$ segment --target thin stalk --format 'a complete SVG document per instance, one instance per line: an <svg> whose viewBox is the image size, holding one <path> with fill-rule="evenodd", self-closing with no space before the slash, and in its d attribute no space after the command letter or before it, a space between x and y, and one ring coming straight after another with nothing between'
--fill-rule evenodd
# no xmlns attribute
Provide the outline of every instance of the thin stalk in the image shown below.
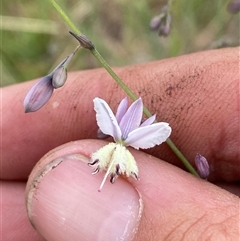
<svg viewBox="0 0 240 241"><path fill-rule="evenodd" d="M57 11L61 16L67 24L71 29L79 34L81 34L81 33L75 25L68 17L61 7L59 6L55 0L49 0Z"/></svg>
<svg viewBox="0 0 240 241"><path fill-rule="evenodd" d="M195 169L194 168L188 161L180 151L171 140L169 137L166 141L166 142L171 149L175 154L181 161L189 172L198 177L199 177L199 176Z"/></svg>

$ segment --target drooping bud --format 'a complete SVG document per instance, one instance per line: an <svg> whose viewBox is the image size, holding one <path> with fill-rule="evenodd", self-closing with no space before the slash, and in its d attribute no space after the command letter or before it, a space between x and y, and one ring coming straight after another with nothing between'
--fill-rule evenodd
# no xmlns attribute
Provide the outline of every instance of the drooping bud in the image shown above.
<svg viewBox="0 0 240 241"><path fill-rule="evenodd" d="M209 170L209 165L207 159L203 156L198 153L197 152L195 159L195 164L197 168L197 171L200 177L204 179L207 179L209 175L210 171Z"/></svg>
<svg viewBox="0 0 240 241"><path fill-rule="evenodd" d="M94 44L88 39L85 35L81 34L78 35L74 33L71 31L68 32L77 39L81 47L91 50L95 48Z"/></svg>
<svg viewBox="0 0 240 241"><path fill-rule="evenodd" d="M44 77L33 86L27 94L24 100L24 105L25 113L32 112L34 112L38 110L44 105L45 105L52 95L54 89L52 85L52 74L50 74Z"/></svg>
<svg viewBox="0 0 240 241"><path fill-rule="evenodd" d="M237 14L240 10L240 0L233 0L235 1L231 1L228 5L227 8L229 12L233 14Z"/></svg>
<svg viewBox="0 0 240 241"><path fill-rule="evenodd" d="M164 5L161 9L159 14L157 16L153 17L150 23L150 26L151 30L156 31L158 31L158 35L161 36L167 37L169 35L171 26L171 16L168 9L168 5Z"/></svg>
<svg viewBox="0 0 240 241"><path fill-rule="evenodd" d="M167 37L169 35L171 28L171 15L169 14L167 14L165 18L163 18L159 27L158 31L158 35L161 36Z"/></svg>
<svg viewBox="0 0 240 241"><path fill-rule="evenodd" d="M76 52L79 48L79 45L75 50L60 63L51 73L44 77L33 86L27 94L24 100L24 105L25 111L26 113L31 112L37 111L39 109L49 100L52 94L53 90L63 86L65 83L67 79L67 67L72 58Z"/></svg>

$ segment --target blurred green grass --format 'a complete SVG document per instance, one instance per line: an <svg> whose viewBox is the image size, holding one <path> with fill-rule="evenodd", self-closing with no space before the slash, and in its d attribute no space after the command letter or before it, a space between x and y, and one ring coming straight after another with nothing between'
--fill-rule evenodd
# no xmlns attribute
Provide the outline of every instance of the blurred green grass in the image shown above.
<svg viewBox="0 0 240 241"><path fill-rule="evenodd" d="M86 1L67 0L56 0L79 29L94 42L98 50L111 66L122 66L137 63L151 61L203 50L218 47L226 43L232 46L239 45L239 15L232 15L227 12L226 7L229 1L223 0L180 0L174 1L172 8L173 20L171 34L166 38L158 36L156 32L152 32L149 27L150 19L157 14L166 1L160 0L120 0L116 1L110 0L90 0ZM1 85L4 86L25 81L43 76L50 72L54 67L76 47L77 41L68 33L69 29L48 0L36 1L22 0L2 1L1 36ZM96 60L87 50L80 50L68 70L90 69L100 67Z"/></svg>

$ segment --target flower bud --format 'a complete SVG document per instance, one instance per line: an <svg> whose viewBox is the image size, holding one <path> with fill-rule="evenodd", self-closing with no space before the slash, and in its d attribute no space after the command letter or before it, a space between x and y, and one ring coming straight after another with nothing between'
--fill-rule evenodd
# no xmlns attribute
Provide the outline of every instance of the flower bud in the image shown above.
<svg viewBox="0 0 240 241"><path fill-rule="evenodd" d="M200 177L204 179L207 179L209 175L210 171L209 170L209 165L207 159L203 156L198 153L197 152L195 159L195 164L197 168L197 171Z"/></svg>
<svg viewBox="0 0 240 241"><path fill-rule="evenodd" d="M25 113L32 112L34 112L38 110L44 105L45 105L50 98L52 94L54 89L52 85L52 74L50 74L44 77L33 86L27 94L24 100L24 105Z"/></svg>
<svg viewBox="0 0 240 241"><path fill-rule="evenodd" d="M150 26L151 30L156 31L158 31L158 35L160 36L164 36L165 37L169 35L170 31L171 20L171 16L168 10L168 5L164 5L161 9L159 14L153 18L152 19L150 23Z"/></svg>
<svg viewBox="0 0 240 241"><path fill-rule="evenodd" d="M55 89L56 89L63 86L65 83L67 79L67 69L65 67L61 67L57 69L53 72L52 85Z"/></svg>
<svg viewBox="0 0 240 241"><path fill-rule="evenodd" d="M156 31L159 29L161 22L162 18L159 14L158 16L156 16L151 19L150 26L151 30Z"/></svg>
<svg viewBox="0 0 240 241"><path fill-rule="evenodd" d="M169 14L167 14L165 18L163 18L159 27L158 31L158 35L161 36L167 37L169 35L171 28L171 15Z"/></svg>
<svg viewBox="0 0 240 241"><path fill-rule="evenodd" d="M233 0L235 1L231 1L228 5L227 8L229 12L233 14L237 14L240 10L240 0Z"/></svg>
<svg viewBox="0 0 240 241"><path fill-rule="evenodd" d="M62 87L65 83L67 79L67 67L70 62L72 59L78 48L76 48L74 52L73 52L62 61L51 73L53 75L52 80L52 86L56 89Z"/></svg>
<svg viewBox="0 0 240 241"><path fill-rule="evenodd" d="M81 34L78 35L70 31L68 32L77 39L81 47L91 50L95 48L94 44L88 39L85 35Z"/></svg>

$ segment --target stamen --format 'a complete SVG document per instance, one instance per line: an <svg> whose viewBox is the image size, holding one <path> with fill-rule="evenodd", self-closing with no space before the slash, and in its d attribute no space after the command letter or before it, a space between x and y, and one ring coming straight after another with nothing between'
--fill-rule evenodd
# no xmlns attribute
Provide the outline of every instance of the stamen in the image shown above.
<svg viewBox="0 0 240 241"><path fill-rule="evenodd" d="M116 173L119 177L120 173L120 165L118 163L116 166Z"/></svg>
<svg viewBox="0 0 240 241"><path fill-rule="evenodd" d="M136 173L132 172L131 173L136 180L139 180L138 175Z"/></svg>
<svg viewBox="0 0 240 241"><path fill-rule="evenodd" d="M99 165L92 173L93 175L97 174L100 170L100 169Z"/></svg>
<svg viewBox="0 0 240 241"><path fill-rule="evenodd" d="M97 159L92 162L88 163L89 166L92 166L99 162L99 159Z"/></svg>
<svg viewBox="0 0 240 241"><path fill-rule="evenodd" d="M114 183L116 178L116 174L115 173L111 173L110 178L110 182L113 184Z"/></svg>

